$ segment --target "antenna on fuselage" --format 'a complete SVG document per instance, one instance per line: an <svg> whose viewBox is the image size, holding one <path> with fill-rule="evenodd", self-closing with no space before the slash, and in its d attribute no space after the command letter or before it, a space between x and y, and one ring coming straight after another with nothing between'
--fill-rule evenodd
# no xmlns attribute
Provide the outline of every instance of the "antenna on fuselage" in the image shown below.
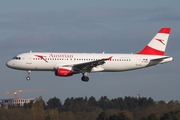
<svg viewBox="0 0 180 120"><path fill-rule="evenodd" d="M32 50L29 52L32 53Z"/></svg>

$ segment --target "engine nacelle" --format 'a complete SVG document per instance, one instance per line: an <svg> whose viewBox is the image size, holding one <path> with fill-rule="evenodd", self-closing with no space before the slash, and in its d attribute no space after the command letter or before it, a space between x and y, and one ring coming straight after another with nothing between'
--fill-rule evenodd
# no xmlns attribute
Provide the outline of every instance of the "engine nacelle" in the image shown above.
<svg viewBox="0 0 180 120"><path fill-rule="evenodd" d="M60 67L56 70L55 71L55 75L58 76L64 77L71 76L74 74L71 67Z"/></svg>

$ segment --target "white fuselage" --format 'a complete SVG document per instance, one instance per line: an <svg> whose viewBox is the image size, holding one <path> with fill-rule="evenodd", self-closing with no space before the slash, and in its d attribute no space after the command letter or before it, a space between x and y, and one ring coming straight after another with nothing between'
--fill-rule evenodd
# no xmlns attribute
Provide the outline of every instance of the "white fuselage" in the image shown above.
<svg viewBox="0 0 180 120"><path fill-rule="evenodd" d="M72 65L83 63L97 60L105 58L108 58L112 56L112 60L106 60L104 64L93 68L91 72L115 72L131 70L138 69L168 62L173 60L173 58L168 56L151 55L133 54L107 54L101 53L103 54L97 53L49 53L29 52L31 53L26 53L20 54L15 57L11 60L7 62L7 66L14 69L22 70L41 71L53 71L62 66L74 66ZM151 61L155 59L160 59L162 58L166 58L159 61Z"/></svg>
<svg viewBox="0 0 180 120"><path fill-rule="evenodd" d="M55 53L33 52L20 54L14 57L12 60L8 61L6 65L11 68L21 70L26 70L28 71L28 75L27 80L31 80L29 76L31 71L54 71L56 76L60 76L64 77L71 76L74 74L82 73L82 77L81 80L86 82L89 81L89 76L88 78L87 73L94 72L116 72L125 71L144 68L147 67L165 63L173 60L173 58L169 56L164 56L166 47L168 40L171 28L161 28L159 31L147 45L141 51L136 54L110 54L112 53L107 54L101 53L103 54L97 53Z"/></svg>

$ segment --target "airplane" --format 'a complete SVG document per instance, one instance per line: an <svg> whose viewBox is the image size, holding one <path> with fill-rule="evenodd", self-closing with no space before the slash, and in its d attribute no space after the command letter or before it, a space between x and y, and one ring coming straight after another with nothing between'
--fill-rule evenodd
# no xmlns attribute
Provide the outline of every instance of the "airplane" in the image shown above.
<svg viewBox="0 0 180 120"><path fill-rule="evenodd" d="M103 52L104 53L64 53L42 52L34 52L30 51L29 53L23 53L16 56L11 60L10 60L6 63L7 67L14 69L21 70L25 70L28 72L28 76L25 78L30 81L30 75L31 71L52 71L54 72L56 76L67 77L72 76L75 74L82 74L81 80L85 82L89 81L89 78L87 74L93 72L119 72L132 70L144 68L173 61L173 57L167 56L164 55L168 40L171 28L161 28L157 34L154 37L141 51L134 54L133 53L129 54L119 54L109 53L107 54Z"/></svg>

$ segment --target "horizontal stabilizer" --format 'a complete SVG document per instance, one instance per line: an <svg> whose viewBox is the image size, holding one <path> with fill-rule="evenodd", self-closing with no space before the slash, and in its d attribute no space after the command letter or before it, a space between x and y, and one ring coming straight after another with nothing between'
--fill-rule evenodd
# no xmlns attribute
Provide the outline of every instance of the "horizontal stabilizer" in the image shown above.
<svg viewBox="0 0 180 120"><path fill-rule="evenodd" d="M168 62L173 61L173 57L165 56L166 57L152 59L150 61L151 64L151 62L161 64Z"/></svg>

